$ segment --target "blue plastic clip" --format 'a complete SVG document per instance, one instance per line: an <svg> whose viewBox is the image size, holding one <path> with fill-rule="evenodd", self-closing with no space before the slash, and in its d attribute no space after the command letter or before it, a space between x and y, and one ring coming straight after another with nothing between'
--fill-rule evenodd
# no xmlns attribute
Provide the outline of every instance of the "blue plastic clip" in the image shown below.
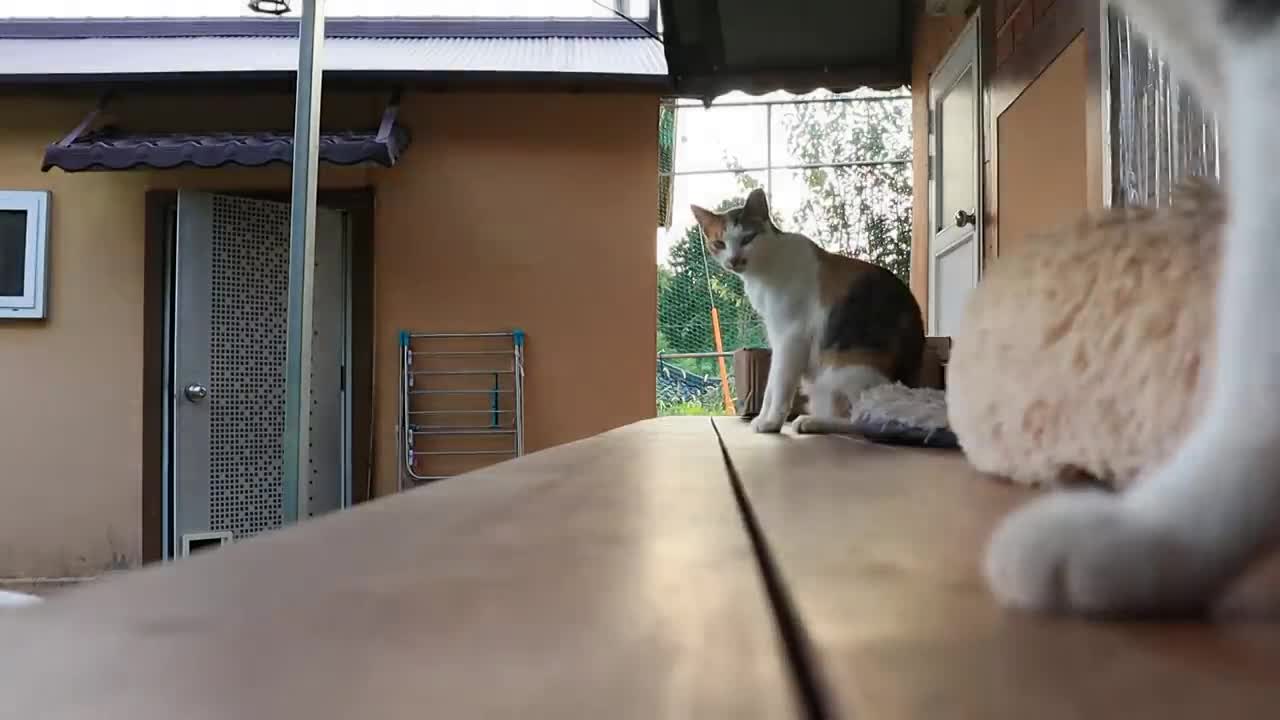
<svg viewBox="0 0 1280 720"><path fill-rule="evenodd" d="M523 346L525 338L525 334L523 330L517 329L513 331L513 336L514 344L518 347Z"/></svg>

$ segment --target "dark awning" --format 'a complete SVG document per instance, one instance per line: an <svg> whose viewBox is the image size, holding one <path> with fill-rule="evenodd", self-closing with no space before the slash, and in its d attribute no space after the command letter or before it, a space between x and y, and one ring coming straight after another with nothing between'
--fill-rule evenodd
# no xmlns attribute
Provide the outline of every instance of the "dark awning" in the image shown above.
<svg viewBox="0 0 1280 720"><path fill-rule="evenodd" d="M737 89L754 94L783 90L800 93L822 88L843 92L861 87L889 89L909 84L917 0L737 0L731 3L714 0L665 0L661 1L666 60L678 95L709 98Z"/></svg>
<svg viewBox="0 0 1280 720"><path fill-rule="evenodd" d="M125 134L110 129L86 135L67 144L55 143L47 146L42 168L45 172L55 167L70 172L93 170L124 170L141 167L168 169L188 165L204 168L214 168L230 165L257 167L273 164L291 164L293 156L293 137L291 132L232 132L197 134ZM347 131L322 133L319 140L320 161L341 165L372 163L387 167L393 166L411 138L408 131L397 124L384 137L377 131Z"/></svg>
<svg viewBox="0 0 1280 720"><path fill-rule="evenodd" d="M109 92L101 97L97 106L63 139L47 146L41 168L46 172L55 167L68 172L95 170L125 170L142 167L168 169L184 166L215 168L230 165L258 167L274 164L291 165L293 157L293 133L289 131L209 132L201 133L126 133L113 127L90 130L111 96ZM339 165L377 164L387 168L393 166L410 141L410 130L398 124L399 96L398 91L392 95L377 129L322 132L319 139L319 157L321 161Z"/></svg>

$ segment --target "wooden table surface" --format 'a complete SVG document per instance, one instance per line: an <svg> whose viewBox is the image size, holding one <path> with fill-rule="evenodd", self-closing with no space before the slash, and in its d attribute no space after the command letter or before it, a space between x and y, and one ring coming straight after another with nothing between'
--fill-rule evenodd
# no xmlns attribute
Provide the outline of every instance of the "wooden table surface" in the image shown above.
<svg viewBox="0 0 1280 720"><path fill-rule="evenodd" d="M992 524L1029 494L976 475L956 453L895 449L839 437L758 436L738 419L669 418L647 421L177 562L136 571L59 593L42 606L0 613L0 669L5 717L92 720L407 718L1037 718L1273 718L1280 703L1280 582L1246 583L1231 606L1230 623L1167 625L1104 625L1015 615L995 608L976 574L979 555Z"/></svg>
<svg viewBox="0 0 1280 720"><path fill-rule="evenodd" d="M1280 624L1107 625L1075 620L1032 617L1003 611L994 604L980 579L979 564L988 533L1004 514L1034 494L977 474L954 452L894 448L845 437L771 437L754 434L745 423L720 419L716 424L787 593L797 624L804 630L826 716L885 719L994 718L1053 720L1072 718L1272 718L1280 716ZM1280 608L1280 593L1255 591L1249 602Z"/></svg>

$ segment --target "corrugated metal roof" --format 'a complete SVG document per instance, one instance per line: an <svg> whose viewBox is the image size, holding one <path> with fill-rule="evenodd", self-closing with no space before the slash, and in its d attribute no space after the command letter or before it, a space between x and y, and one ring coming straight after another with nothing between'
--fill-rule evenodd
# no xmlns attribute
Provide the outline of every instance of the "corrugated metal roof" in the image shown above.
<svg viewBox="0 0 1280 720"><path fill-rule="evenodd" d="M355 38L337 37L325 40L324 61L325 71L359 73L454 73L561 74L666 78L667 68L661 44L648 38L508 37ZM217 37L0 38L0 78L67 76L138 76L172 74L220 74L294 71L297 60L297 40L286 37Z"/></svg>
<svg viewBox="0 0 1280 720"><path fill-rule="evenodd" d="M645 21L617 18L522 18L372 17L331 17L326 20L326 37L407 38L447 37L460 38L534 38L538 37L623 38L653 37L655 31ZM232 17L158 18L135 17L131 18L13 18L0 21L0 38L20 39L199 37L298 37L297 18Z"/></svg>

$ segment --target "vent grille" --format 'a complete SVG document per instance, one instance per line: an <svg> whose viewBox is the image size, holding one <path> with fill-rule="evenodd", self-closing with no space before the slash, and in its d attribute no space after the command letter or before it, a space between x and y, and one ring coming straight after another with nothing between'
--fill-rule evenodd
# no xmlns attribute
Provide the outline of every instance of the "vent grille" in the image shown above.
<svg viewBox="0 0 1280 720"><path fill-rule="evenodd" d="M213 199L211 344L210 349L210 530L232 532L236 540L283 525L283 430L287 325L289 207L220 196Z"/></svg>

